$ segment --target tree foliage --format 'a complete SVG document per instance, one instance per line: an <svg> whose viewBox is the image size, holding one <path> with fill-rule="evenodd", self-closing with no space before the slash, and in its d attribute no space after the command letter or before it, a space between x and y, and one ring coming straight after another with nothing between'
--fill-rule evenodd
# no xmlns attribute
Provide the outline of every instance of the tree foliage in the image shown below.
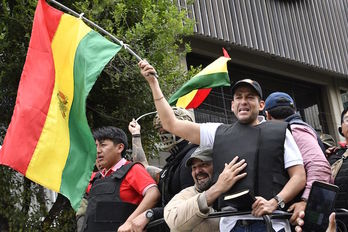
<svg viewBox="0 0 348 232"><path fill-rule="evenodd" d="M193 34L193 21L187 18L187 12L183 9L179 10L172 0L90 0L86 1L80 0L74 1L62 0L58 1L80 13L83 12L85 17L95 22L132 48L137 53L142 57L147 59L157 70L160 83L167 97L194 73L194 69L187 71L181 61L190 50L189 45L184 42L184 38ZM91 128L107 125L113 125L122 128L127 132L128 124L132 118L136 118L145 113L155 110L150 92L146 82L140 75L136 59L122 49L117 56L109 63L98 79L87 100L87 117ZM2 139L9 124L15 103L19 80L24 63L30 37L32 22L37 0L0 0L0 133ZM49 215L43 188L8 168L0 166L0 224L4 222L8 223L10 231L75 231L74 214L70 206L62 201L59 213L49 220L43 220ZM155 137L152 127L152 117L145 117L139 122L142 127L143 141L147 154L153 154Z"/></svg>

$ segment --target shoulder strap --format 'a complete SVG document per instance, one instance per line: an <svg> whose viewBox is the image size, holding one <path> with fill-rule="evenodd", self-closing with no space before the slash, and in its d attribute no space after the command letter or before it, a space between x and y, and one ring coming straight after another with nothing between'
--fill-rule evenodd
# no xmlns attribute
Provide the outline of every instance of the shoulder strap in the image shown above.
<svg viewBox="0 0 348 232"><path fill-rule="evenodd" d="M309 126L307 123L302 120L296 119L294 119L289 122L290 125L294 124L303 125Z"/></svg>
<svg viewBox="0 0 348 232"><path fill-rule="evenodd" d="M316 136L318 144L325 155L325 150L326 150L324 145L320 138L320 136L319 136L317 131L315 131L315 129L307 123L303 121L298 119L295 119L289 122L290 125L296 124L297 125L301 125L309 127L314 133Z"/></svg>
<svg viewBox="0 0 348 232"><path fill-rule="evenodd" d="M340 170L344 160L348 157L348 149L343 153L342 157L333 164L332 164L331 168L332 176L335 180L335 178L337 175L339 171Z"/></svg>
<svg viewBox="0 0 348 232"><path fill-rule="evenodd" d="M131 162L129 163L124 165L116 171L113 174L112 172L111 178L113 178L122 179L134 165L138 163L139 162Z"/></svg>
<svg viewBox="0 0 348 232"><path fill-rule="evenodd" d="M301 125L309 127L315 134L318 138L318 136L317 133L314 128L307 123L303 121L298 119L293 119L295 120L292 120L288 123L291 125L295 124L296 125Z"/></svg>
<svg viewBox="0 0 348 232"><path fill-rule="evenodd" d="M92 180L90 180L90 184L93 185L93 184L96 180L101 178L101 173L99 172L97 172L95 176L94 176Z"/></svg>

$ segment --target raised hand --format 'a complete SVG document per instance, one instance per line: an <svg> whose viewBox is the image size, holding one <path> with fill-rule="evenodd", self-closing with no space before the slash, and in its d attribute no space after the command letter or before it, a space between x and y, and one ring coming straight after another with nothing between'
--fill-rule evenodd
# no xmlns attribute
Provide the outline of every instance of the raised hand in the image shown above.
<svg viewBox="0 0 348 232"><path fill-rule="evenodd" d="M141 126L137 123L135 119L133 118L131 122L130 122L128 127L129 131L132 135L136 134L140 134L141 128Z"/></svg>
<svg viewBox="0 0 348 232"><path fill-rule="evenodd" d="M145 77L145 79L149 82L154 79L156 79L156 70L145 60L143 60L139 62L138 65L139 66L141 70L141 74Z"/></svg>

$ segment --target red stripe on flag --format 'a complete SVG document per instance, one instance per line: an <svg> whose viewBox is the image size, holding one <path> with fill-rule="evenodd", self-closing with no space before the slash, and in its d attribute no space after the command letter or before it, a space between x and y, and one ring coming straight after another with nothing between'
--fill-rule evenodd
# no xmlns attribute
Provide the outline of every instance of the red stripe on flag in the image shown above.
<svg viewBox="0 0 348 232"><path fill-rule="evenodd" d="M197 108L205 99L209 94L212 89L213 88L209 88L207 89L199 89L196 94L192 100L186 107L186 109Z"/></svg>
<svg viewBox="0 0 348 232"><path fill-rule="evenodd" d="M55 70L51 47L51 43L63 13L51 7L43 0L39 0L35 13L31 38L26 59L22 73L17 95L16 104L9 128L6 135L3 146L0 152L0 163L7 165L24 174L31 159L46 120L47 113L49 108L55 81ZM44 61L38 66L35 60L39 60Z"/></svg>
<svg viewBox="0 0 348 232"><path fill-rule="evenodd" d="M226 48L222 48L224 57L230 58L229 54L228 53L225 49Z"/></svg>

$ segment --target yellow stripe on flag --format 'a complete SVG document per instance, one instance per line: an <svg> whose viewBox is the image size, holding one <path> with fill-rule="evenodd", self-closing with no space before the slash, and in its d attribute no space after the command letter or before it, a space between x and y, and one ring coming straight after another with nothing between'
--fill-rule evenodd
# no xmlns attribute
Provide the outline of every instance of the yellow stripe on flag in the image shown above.
<svg viewBox="0 0 348 232"><path fill-rule="evenodd" d="M69 113L73 101L74 89L74 80L73 73L75 53L80 42L83 38L91 29L87 26L81 20L63 13L57 30L52 42L52 49L55 68L55 84L48 113L45 124L36 148L27 170L26 176L34 181L58 192L61 184L61 178L69 152L70 145L69 128Z"/></svg>
<svg viewBox="0 0 348 232"><path fill-rule="evenodd" d="M194 90L189 93L179 98L176 104L177 108L178 107L186 108L191 101L192 101L196 94L198 90Z"/></svg>
<svg viewBox="0 0 348 232"><path fill-rule="evenodd" d="M227 74L227 67L226 63L231 59L229 58L224 57L220 57L212 63L210 64L206 67L193 78L195 78L204 75L215 73L226 72Z"/></svg>

